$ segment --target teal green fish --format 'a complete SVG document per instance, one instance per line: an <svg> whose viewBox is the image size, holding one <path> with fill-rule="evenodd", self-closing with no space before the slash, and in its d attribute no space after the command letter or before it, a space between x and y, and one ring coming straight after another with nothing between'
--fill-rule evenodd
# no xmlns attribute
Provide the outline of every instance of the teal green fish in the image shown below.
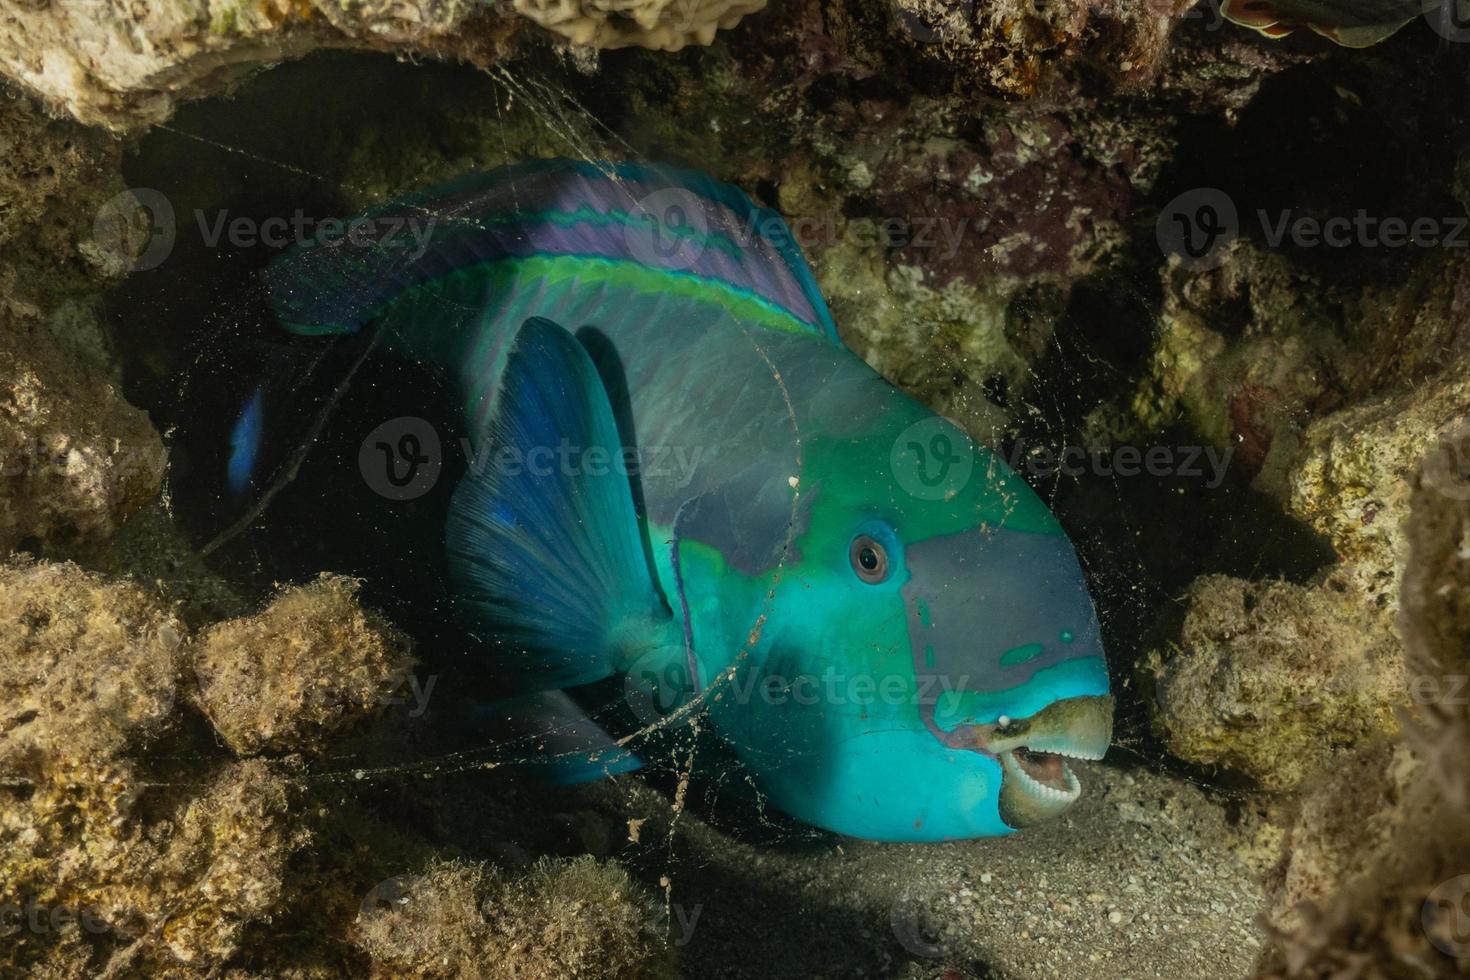
<svg viewBox="0 0 1470 980"><path fill-rule="evenodd" d="M698 715L736 752L767 799L799 819L843 834L888 841L926 841L998 835L1062 813L1082 789L1066 758L1100 759L1110 742L1112 701L1099 626L1074 549L1046 505L995 455L882 379L844 344L787 224L734 188L697 174L638 165L545 161L500 169L373 210L351 225L361 232L294 249L266 272L278 319L297 334L375 333L377 348L433 367L454 386L473 459L454 493L444 537L456 613L518 685L518 695L490 709L497 723L534 734L548 748L542 771L570 782L637 769L636 741L615 740L579 709L579 692L620 677L637 717L664 728ZM271 421L250 406L229 465L243 486L253 434ZM415 218L434 225L425 241L394 233Z"/></svg>

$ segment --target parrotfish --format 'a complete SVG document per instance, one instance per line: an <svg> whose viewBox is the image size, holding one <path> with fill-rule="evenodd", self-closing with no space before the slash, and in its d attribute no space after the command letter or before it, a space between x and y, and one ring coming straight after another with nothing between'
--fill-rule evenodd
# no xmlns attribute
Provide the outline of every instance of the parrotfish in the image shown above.
<svg viewBox="0 0 1470 980"><path fill-rule="evenodd" d="M569 783L638 769L637 739L616 739L584 712L578 694L619 679L656 729L697 714L738 755L764 798L800 820L841 834L886 841L931 841L1000 835L1062 813L1082 792L1067 758L1101 759L1110 741L1113 704L1098 619L1074 548L1046 504L995 454L885 380L845 345L788 224L738 189L696 173L625 163L541 161L484 172L372 210L348 225L360 233L295 247L264 271L277 319L296 335L370 334L377 351L425 364L453 387L473 459L454 491L443 536L455 612L516 689L486 713L545 746L542 772ZM236 486L270 414L256 399L243 410L229 465ZM425 214L436 220L428 243L394 240L390 230Z"/></svg>
<svg viewBox="0 0 1470 980"><path fill-rule="evenodd" d="M1224 18L1234 23L1251 28L1270 38L1279 39L1292 33L1295 28L1305 27L1341 46L1353 48L1368 47L1387 39L1420 15L1432 18L1441 16L1441 0L1222 0L1220 11Z"/></svg>

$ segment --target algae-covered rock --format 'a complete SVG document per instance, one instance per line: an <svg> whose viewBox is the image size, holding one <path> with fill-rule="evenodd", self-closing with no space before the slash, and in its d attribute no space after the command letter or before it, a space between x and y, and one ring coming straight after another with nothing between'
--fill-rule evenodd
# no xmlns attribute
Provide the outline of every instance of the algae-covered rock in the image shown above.
<svg viewBox="0 0 1470 980"><path fill-rule="evenodd" d="M1172 753L1192 762L1222 766L1250 775L1268 788L1293 787L1320 770L1343 749L1396 731L1395 707L1406 700L1407 685L1400 651L1389 628L1388 613L1367 603L1337 572L1309 586L1283 582L1250 582L1225 576L1204 576L1191 587L1179 643L1154 656L1148 668L1155 687L1155 720Z"/></svg>
<svg viewBox="0 0 1470 980"><path fill-rule="evenodd" d="M938 0L894 0L901 36L908 33L913 43L930 46L947 62L962 67L971 83L1014 95L1034 92L1045 70L1070 59L1090 61L1114 73L1120 80L1138 82L1157 72L1176 22L1191 5L1180 0L1151 0L1139 3L1114 2L1013 3L945 3Z"/></svg>
<svg viewBox="0 0 1470 980"><path fill-rule="evenodd" d="M179 722L177 688L184 630L166 604L131 583L106 581L69 564L18 564L0 570L0 663L4 721L0 745L0 904L36 912L36 921L0 953L11 967L76 958L75 929L91 940L110 937L124 947L117 966L158 960L218 964L236 953L247 924L270 916L280 901L290 857L307 841L290 801L298 788L291 768L256 762L216 766L205 757L182 769L159 770L150 759Z"/></svg>
<svg viewBox="0 0 1470 980"><path fill-rule="evenodd" d="M109 136L67 120L49 119L32 100L12 90L0 92L0 246L8 245L18 237L41 229L44 217L61 202L84 193L103 183L115 172L121 153L120 144Z"/></svg>
<svg viewBox="0 0 1470 980"><path fill-rule="evenodd" d="M1464 932L1464 901L1470 890L1470 705L1465 682L1470 670L1470 558L1464 543L1470 538L1470 442L1462 433L1427 457L1415 481L1406 533L1408 556L1401 595L1400 627L1407 650L1416 702L1403 749L1367 748L1307 799L1292 833L1294 843L1283 865L1278 908L1297 898L1310 900L1285 915L1279 953L1264 965L1262 977L1461 976L1470 965L1470 947ZM1454 465L1434 455L1447 452Z"/></svg>
<svg viewBox="0 0 1470 980"><path fill-rule="evenodd" d="M640 980L676 976L672 957L655 925L659 917L653 901L618 867L585 857L569 861L542 860L524 877L510 880L490 865L449 862L434 863L423 874L382 882L365 901L357 922L360 944L374 959L376 977L453 977L489 980L526 977L577 977Z"/></svg>
<svg viewBox="0 0 1470 980"><path fill-rule="evenodd" d="M1406 524L1412 492L1408 476L1426 453L1470 423L1470 363L1462 358L1450 364L1435 378L1407 390L1357 405L1314 422L1305 430L1303 447L1290 477L1289 508L1330 538L1340 557L1358 567L1365 592L1392 606L1407 554ZM1436 467L1441 457L1431 455L1426 479L1433 483L1444 479Z"/></svg>
<svg viewBox="0 0 1470 980"><path fill-rule="evenodd" d="M55 107L85 123L121 129L166 119L177 99L216 93L265 65L301 56L317 48L350 46L472 56L496 44L492 24L498 19L489 6L474 0L428 0L406 3L371 0L363 3L334 0L228 0L208 3L201 0L140 6L121 0L101 0L77 5L26 5L9 7L0 36L0 71Z"/></svg>
<svg viewBox="0 0 1470 980"><path fill-rule="evenodd" d="M107 582L72 565L19 562L0 566L0 755L0 768L13 777L42 775L50 766L65 763L102 764L154 739L172 720L185 630L168 607L137 586L123 582Z"/></svg>
<svg viewBox="0 0 1470 980"><path fill-rule="evenodd" d="M283 592L257 615L222 622L205 630L194 647L193 661L197 682L197 704L236 755L321 751L331 738L357 729L378 713L404 684L414 662L408 652L408 639L378 615L363 608L357 601L358 582L344 577L324 575L315 582Z"/></svg>
<svg viewBox="0 0 1470 980"><path fill-rule="evenodd" d="M743 17L764 7L766 0L646 0L633 4L595 0L568 3L543 0L515 0L514 6L517 12L581 45L599 48L638 46L675 52L690 43L710 44L719 28L733 28Z"/></svg>
<svg viewBox="0 0 1470 980"><path fill-rule="evenodd" d="M31 318L0 312L0 553L24 544L74 546L101 541L159 491L166 459L161 440L145 414L128 403L113 382L85 360L65 357L44 325Z"/></svg>

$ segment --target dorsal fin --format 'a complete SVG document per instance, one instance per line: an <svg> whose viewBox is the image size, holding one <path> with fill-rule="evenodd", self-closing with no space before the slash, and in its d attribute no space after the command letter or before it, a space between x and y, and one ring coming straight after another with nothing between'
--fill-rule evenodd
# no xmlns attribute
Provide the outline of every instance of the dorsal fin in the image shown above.
<svg viewBox="0 0 1470 980"><path fill-rule="evenodd" d="M470 175L442 187L379 206L344 224L344 233L334 241L295 248L272 263L265 275L280 319L298 333L348 333L374 318L408 291L456 278L456 273L478 267L585 259L587 270L608 269L621 277L708 286L711 292L762 307L769 326L818 334L840 344L832 318L789 226L776 212L755 205L742 190L695 172L631 163L591 163L563 159L526 163Z"/></svg>

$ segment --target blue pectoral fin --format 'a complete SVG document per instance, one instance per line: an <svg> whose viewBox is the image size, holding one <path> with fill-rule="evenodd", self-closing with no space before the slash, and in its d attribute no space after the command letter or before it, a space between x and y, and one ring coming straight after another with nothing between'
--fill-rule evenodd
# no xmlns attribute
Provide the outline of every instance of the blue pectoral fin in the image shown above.
<svg viewBox="0 0 1470 980"><path fill-rule="evenodd" d="M627 466L618 466L622 446L607 395L589 355L570 333L547 319L526 320L514 340L494 402L472 443L473 463L455 491L446 528L448 560L459 613L475 632L510 642L501 665L532 689L562 688L593 682L612 675L628 643L661 637L672 618L653 581L634 508Z"/></svg>
<svg viewBox="0 0 1470 980"><path fill-rule="evenodd" d="M558 785L583 783L633 771L641 767L642 762L634 753L620 746L563 691L544 691L486 705L477 710L480 723L512 752L511 761Z"/></svg>

